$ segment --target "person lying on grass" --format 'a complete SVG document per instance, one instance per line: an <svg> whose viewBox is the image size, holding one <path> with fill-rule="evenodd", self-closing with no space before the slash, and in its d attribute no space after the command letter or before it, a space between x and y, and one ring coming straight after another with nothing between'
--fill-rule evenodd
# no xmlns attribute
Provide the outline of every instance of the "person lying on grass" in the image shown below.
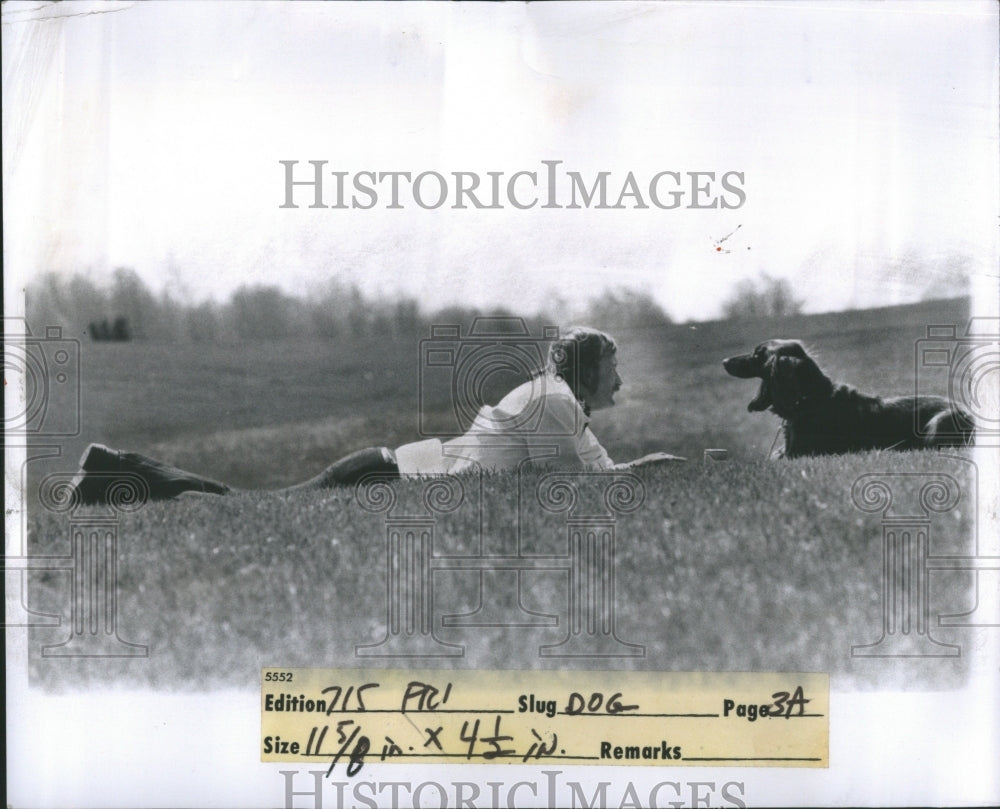
<svg viewBox="0 0 1000 809"><path fill-rule="evenodd" d="M653 453L630 462L615 464L587 425L592 412L614 406L614 396L623 384L617 370L616 343L609 335L588 327L573 327L550 345L546 369L510 392L495 406L482 406L467 433L445 442L431 439L396 448L372 447L356 451L337 461L315 477L277 492L317 490L356 484L369 476L380 481L414 475L455 474L471 469L512 470L526 464L562 469L593 471L624 469L641 465L685 460L665 453ZM93 443L86 449L73 484L77 500L85 505L104 501L111 486L139 477L145 481L150 500L169 499L188 492L224 495L241 491L223 484L167 465L139 454L115 450Z"/></svg>

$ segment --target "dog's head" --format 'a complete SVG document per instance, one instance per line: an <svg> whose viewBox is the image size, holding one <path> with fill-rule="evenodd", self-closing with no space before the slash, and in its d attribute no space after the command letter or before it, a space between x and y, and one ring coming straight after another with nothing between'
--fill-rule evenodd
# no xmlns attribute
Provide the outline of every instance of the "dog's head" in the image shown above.
<svg viewBox="0 0 1000 809"><path fill-rule="evenodd" d="M771 409L782 418L792 418L807 399L819 395L830 395L831 384L798 340L775 339L759 344L752 353L723 359L724 368L730 375L741 378L759 378L761 382L757 395L748 403L748 410L753 412Z"/></svg>

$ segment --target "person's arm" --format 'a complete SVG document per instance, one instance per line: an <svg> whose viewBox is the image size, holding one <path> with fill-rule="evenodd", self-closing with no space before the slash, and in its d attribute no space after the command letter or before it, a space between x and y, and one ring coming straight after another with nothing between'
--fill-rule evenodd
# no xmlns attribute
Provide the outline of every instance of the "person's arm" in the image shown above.
<svg viewBox="0 0 1000 809"><path fill-rule="evenodd" d="M587 419L577 400L569 392L555 391L545 396L542 402L543 409L536 433L527 436L529 454L536 463L567 469L601 470L612 468L615 464L587 426Z"/></svg>
<svg viewBox="0 0 1000 809"><path fill-rule="evenodd" d="M585 426L580 437L577 442L577 453L585 469L592 470L606 470L616 468L617 466L594 435L589 426Z"/></svg>
<svg viewBox="0 0 1000 809"><path fill-rule="evenodd" d="M588 471L624 469L645 465L670 462L682 462L686 459L660 452L649 454L633 461L616 464L587 425L587 419L575 398L561 393L545 396L544 408L537 435L530 438L529 449L536 448L538 462L565 468L581 468Z"/></svg>
<svg viewBox="0 0 1000 809"><path fill-rule="evenodd" d="M653 452L629 462L615 464L613 468L618 469L626 469L641 466L653 465L677 462L684 462L688 459L663 452Z"/></svg>

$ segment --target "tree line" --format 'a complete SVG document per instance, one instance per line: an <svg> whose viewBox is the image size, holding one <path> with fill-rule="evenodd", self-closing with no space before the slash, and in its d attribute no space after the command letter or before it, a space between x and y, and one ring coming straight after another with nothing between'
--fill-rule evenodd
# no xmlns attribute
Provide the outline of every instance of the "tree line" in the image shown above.
<svg viewBox="0 0 1000 809"><path fill-rule="evenodd" d="M414 337L426 334L431 324L468 324L477 316L525 316L500 307L483 310L474 307L451 306L431 312L422 310L416 299L400 295L390 299L378 299L364 294L356 285L333 278L303 297L291 295L275 285L260 284L240 286L223 303L207 300L196 303L180 299L165 289L156 294L132 268L117 268L108 284L100 285L81 273L68 276L48 272L26 289L27 323L34 329L52 325L62 326L65 334L99 340L135 339L157 341L186 341L204 343L299 338L350 339ZM570 311L566 303L554 298L548 311L533 312L526 320L533 334L545 324L581 322L616 333L622 329L653 328L671 323L669 316L647 292L621 287L597 294L581 311Z"/></svg>
<svg viewBox="0 0 1000 809"><path fill-rule="evenodd" d="M414 298L399 295L388 300L365 295L358 286L333 277L303 296L291 295L275 285L261 284L239 286L224 303L208 300L195 303L166 289L154 293L132 268L118 268L108 284L97 284L86 275L43 274L26 288L28 325L44 334L44 326L61 325L65 334L99 340L123 341L133 339L163 341L231 342L261 339L316 338L409 338L425 336L433 324L459 324L467 327L476 316L523 316L534 334L546 325L582 323L616 334L624 330L655 329L672 323L671 318L648 292L622 286L599 291L583 306L572 307L555 292L540 311L531 313L500 308L481 309L454 305L426 312ZM726 320L771 319L801 314L804 304L787 279L760 273L756 279L740 279L719 301L719 315ZM959 257L937 268L933 283L925 290L924 299L968 295L972 261Z"/></svg>

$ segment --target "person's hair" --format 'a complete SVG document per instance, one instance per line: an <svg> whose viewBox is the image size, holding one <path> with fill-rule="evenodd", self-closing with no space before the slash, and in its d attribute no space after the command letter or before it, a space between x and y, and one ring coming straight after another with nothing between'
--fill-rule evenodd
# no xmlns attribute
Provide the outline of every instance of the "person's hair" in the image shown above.
<svg viewBox="0 0 1000 809"><path fill-rule="evenodd" d="M565 381L585 411L589 416L589 409L583 397L584 390L594 390L598 380L599 365L602 358L616 353L618 347L613 339L607 334L592 328L583 326L574 326L567 330L550 344L548 358L548 372Z"/></svg>

